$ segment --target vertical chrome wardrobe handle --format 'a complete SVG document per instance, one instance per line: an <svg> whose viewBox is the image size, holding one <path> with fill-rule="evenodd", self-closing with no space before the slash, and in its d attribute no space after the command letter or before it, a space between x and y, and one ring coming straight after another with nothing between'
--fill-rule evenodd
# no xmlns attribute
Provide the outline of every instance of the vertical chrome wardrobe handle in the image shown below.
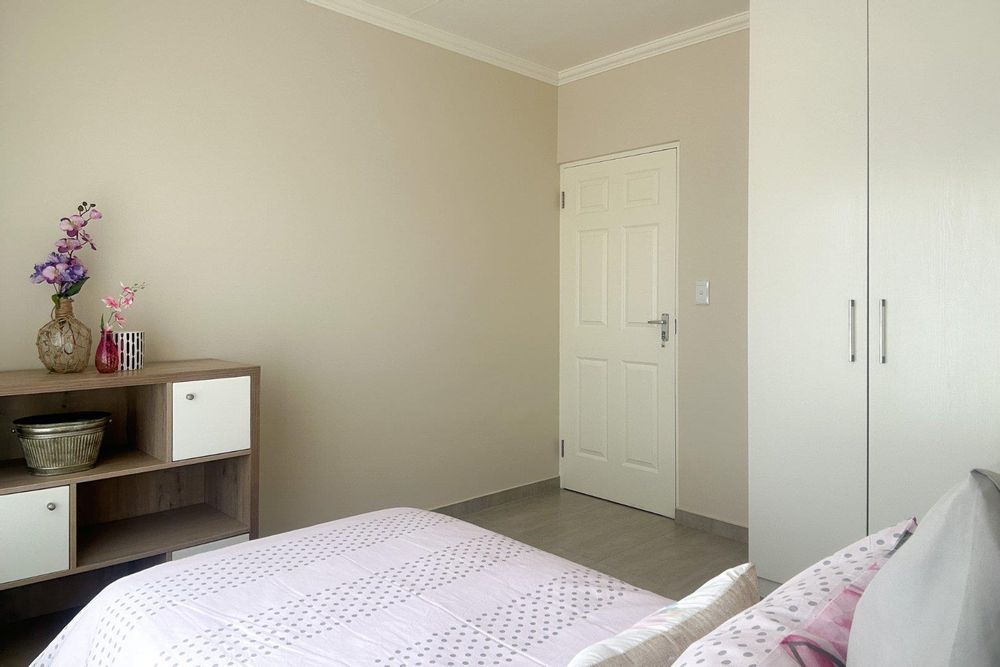
<svg viewBox="0 0 1000 667"><path fill-rule="evenodd" d="M880 364L886 364L886 306L887 302L886 299L880 299L879 304L879 348Z"/></svg>
<svg viewBox="0 0 1000 667"><path fill-rule="evenodd" d="M856 303L854 299L850 299L849 302L848 325L849 345L849 362L854 363L856 360L855 337L855 305Z"/></svg>

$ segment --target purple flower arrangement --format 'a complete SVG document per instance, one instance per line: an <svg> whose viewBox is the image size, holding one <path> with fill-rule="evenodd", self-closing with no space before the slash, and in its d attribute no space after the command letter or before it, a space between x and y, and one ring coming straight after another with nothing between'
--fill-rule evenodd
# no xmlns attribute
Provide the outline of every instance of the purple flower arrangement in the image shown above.
<svg viewBox="0 0 1000 667"><path fill-rule="evenodd" d="M89 232L85 229L89 223L102 219L102 215L93 203L82 202L78 209L78 213L61 219L59 225L65 236L55 243L55 252L51 252L42 263L36 264L30 278L32 282L37 284L46 283L54 286L55 292L52 296L53 302L58 305L60 299L70 298L80 292L88 277L86 266L75 256L76 252L88 246L96 252L96 246Z"/></svg>

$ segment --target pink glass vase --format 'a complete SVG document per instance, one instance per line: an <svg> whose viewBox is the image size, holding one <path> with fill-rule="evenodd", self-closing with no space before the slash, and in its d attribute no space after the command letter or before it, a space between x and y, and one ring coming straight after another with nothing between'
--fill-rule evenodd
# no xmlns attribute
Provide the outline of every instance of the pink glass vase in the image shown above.
<svg viewBox="0 0 1000 667"><path fill-rule="evenodd" d="M115 341L111 329L102 330L96 352L95 363L97 370L101 373L113 373L118 371L119 367L119 349Z"/></svg>

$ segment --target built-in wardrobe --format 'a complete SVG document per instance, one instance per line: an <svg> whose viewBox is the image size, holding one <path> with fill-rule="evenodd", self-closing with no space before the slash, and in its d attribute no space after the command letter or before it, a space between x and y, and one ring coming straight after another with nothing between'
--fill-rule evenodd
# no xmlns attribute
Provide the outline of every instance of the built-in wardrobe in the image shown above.
<svg viewBox="0 0 1000 667"><path fill-rule="evenodd" d="M995 0L751 0L750 67L749 297L749 412L750 554L763 578L780 583L821 557L865 535L914 515L920 516L971 468L1000 465L1000 3Z"/></svg>

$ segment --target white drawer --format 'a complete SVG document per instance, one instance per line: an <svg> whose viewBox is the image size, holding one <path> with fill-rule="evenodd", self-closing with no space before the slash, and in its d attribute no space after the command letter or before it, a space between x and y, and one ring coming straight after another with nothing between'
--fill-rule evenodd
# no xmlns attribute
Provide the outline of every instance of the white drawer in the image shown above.
<svg viewBox="0 0 1000 667"><path fill-rule="evenodd" d="M236 536L206 543L187 548L174 551L171 554L171 560L177 560L198 554L249 541L249 534L242 534Z"/></svg>
<svg viewBox="0 0 1000 667"><path fill-rule="evenodd" d="M230 378L174 383L172 387L172 426L173 460L175 461L228 452L249 449L250 445L250 401L251 381L249 376Z"/></svg>
<svg viewBox="0 0 1000 667"><path fill-rule="evenodd" d="M69 569L69 486L52 488L0 496L0 583L12 581Z"/></svg>

